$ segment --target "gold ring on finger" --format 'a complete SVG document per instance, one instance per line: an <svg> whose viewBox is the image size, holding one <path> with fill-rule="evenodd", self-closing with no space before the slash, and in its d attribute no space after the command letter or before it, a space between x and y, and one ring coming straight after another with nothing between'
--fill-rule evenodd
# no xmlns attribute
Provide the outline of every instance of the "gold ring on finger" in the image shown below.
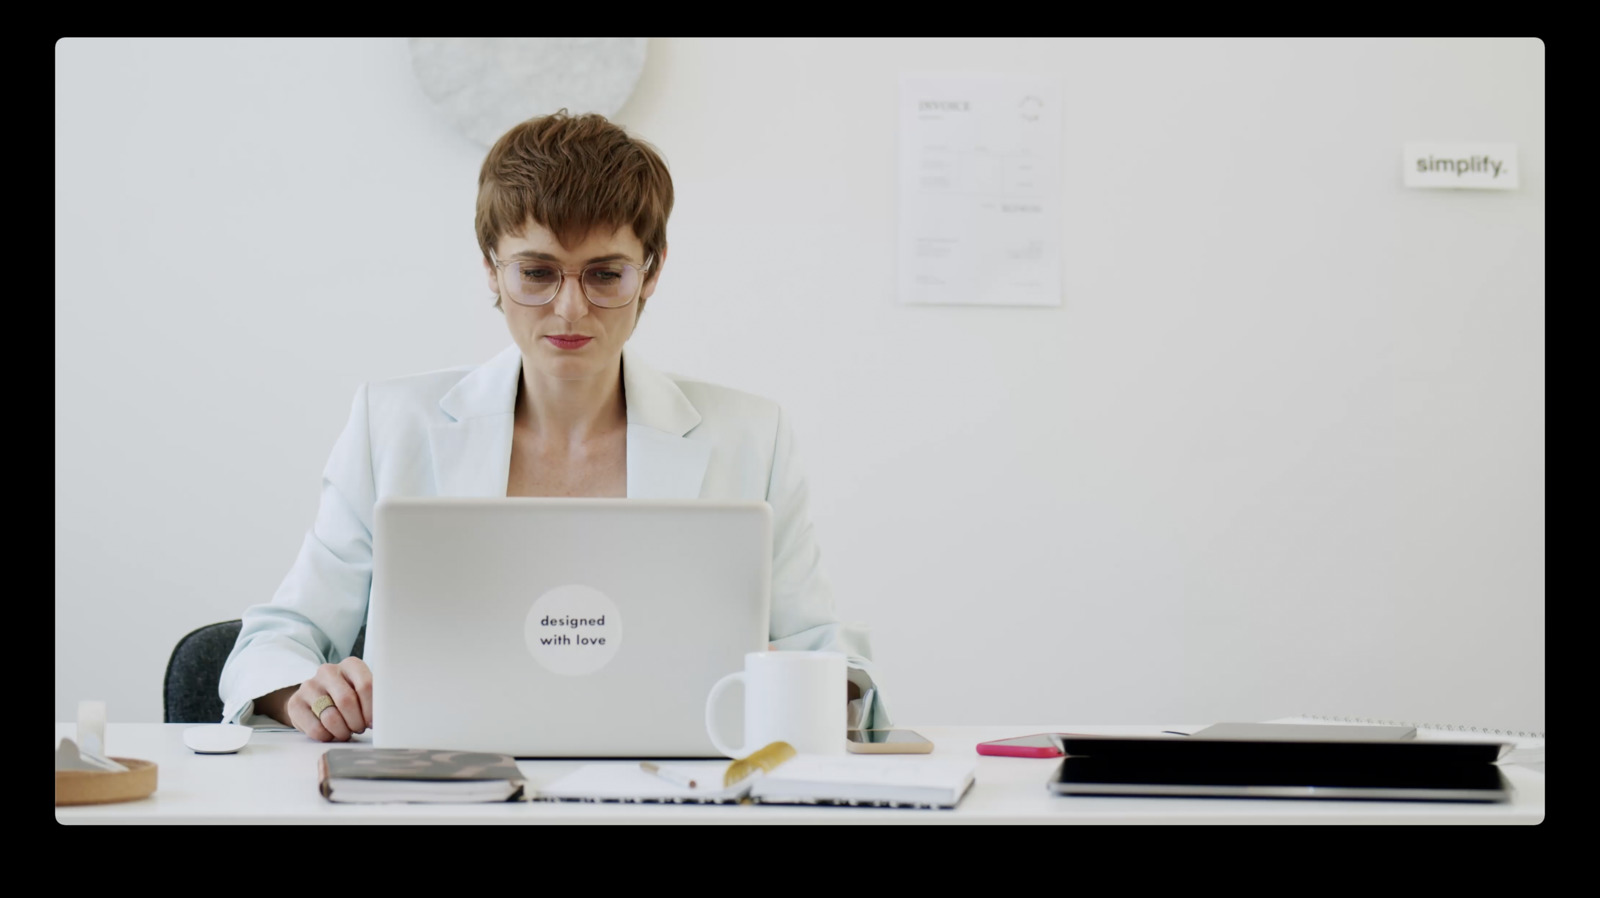
<svg viewBox="0 0 1600 898"><path fill-rule="evenodd" d="M328 708L335 704L331 696L324 694L315 700L311 705L311 709L313 716L319 720L322 713Z"/></svg>

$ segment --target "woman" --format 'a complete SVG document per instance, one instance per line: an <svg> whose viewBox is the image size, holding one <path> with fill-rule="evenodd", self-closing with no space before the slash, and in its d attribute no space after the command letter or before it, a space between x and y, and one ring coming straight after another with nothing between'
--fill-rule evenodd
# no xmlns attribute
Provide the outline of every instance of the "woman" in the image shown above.
<svg viewBox="0 0 1600 898"><path fill-rule="evenodd" d="M807 512L807 490L786 418L777 404L751 395L654 371L624 347L667 262L666 223L674 200L670 176L655 149L598 115L570 116L564 111L516 125L491 148L480 172L476 226L486 276L515 344L483 365L366 384L357 391L350 419L327 464L317 518L273 602L250 607L220 680L225 722L290 725L321 741L345 741L371 727L371 670L351 652L365 619L370 588L374 505L383 496L468 495L764 499L773 509L772 648L841 651L850 657L849 695L864 726L888 724L875 690L872 708L861 708L858 697L869 684L866 637L838 624Z"/></svg>

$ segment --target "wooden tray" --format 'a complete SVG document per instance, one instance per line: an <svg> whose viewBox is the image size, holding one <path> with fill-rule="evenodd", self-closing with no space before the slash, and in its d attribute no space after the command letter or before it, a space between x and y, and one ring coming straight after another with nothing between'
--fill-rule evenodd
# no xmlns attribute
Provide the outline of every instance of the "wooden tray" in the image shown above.
<svg viewBox="0 0 1600 898"><path fill-rule="evenodd" d="M135 800L147 797L155 791L157 783L157 765L152 761L116 757L112 759L129 768L126 772L78 771L55 771L55 802L56 806L106 803Z"/></svg>

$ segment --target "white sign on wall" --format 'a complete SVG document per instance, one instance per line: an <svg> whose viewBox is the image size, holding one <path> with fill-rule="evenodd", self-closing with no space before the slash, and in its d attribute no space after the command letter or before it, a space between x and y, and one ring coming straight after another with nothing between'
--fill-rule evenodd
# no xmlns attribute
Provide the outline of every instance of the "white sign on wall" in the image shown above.
<svg viewBox="0 0 1600 898"><path fill-rule="evenodd" d="M1024 76L902 76L900 87L898 290L901 303L1060 306L1061 172L1061 91L1052 79Z"/></svg>
<svg viewBox="0 0 1600 898"><path fill-rule="evenodd" d="M1406 187L1472 189L1516 189L1518 185L1517 149L1515 144L1497 143L1464 143L1406 142L1403 148L1404 183Z"/></svg>

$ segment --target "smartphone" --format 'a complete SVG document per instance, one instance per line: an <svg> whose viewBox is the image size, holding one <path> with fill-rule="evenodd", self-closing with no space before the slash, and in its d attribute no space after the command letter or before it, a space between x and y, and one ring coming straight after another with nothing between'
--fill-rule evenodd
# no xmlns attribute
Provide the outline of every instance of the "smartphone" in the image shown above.
<svg viewBox="0 0 1600 898"><path fill-rule="evenodd" d="M1064 756L1060 746L1053 734L1044 733L980 743L977 746L977 752L982 755L1040 758L1054 758Z"/></svg>
<svg viewBox="0 0 1600 898"><path fill-rule="evenodd" d="M854 753L879 753L912 754L930 753L933 748L932 742L914 731L903 729L849 729L847 733L847 751Z"/></svg>

